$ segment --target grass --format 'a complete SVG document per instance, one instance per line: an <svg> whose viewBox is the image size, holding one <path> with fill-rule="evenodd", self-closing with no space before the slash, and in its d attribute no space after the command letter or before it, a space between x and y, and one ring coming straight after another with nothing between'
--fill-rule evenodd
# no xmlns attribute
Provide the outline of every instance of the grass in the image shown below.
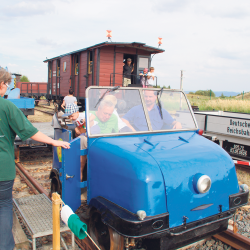
<svg viewBox="0 0 250 250"><path fill-rule="evenodd" d="M248 93L244 93L244 97L242 94L235 97L237 99L243 100L242 99L242 95L244 100L246 99L250 99L250 92L246 92Z"/></svg>
<svg viewBox="0 0 250 250"><path fill-rule="evenodd" d="M187 96L192 106L198 106L200 111L207 110L218 110L236 112L246 113L250 113L250 93L246 93L244 96L244 100L242 100L242 96L232 97L221 98L217 97L213 97L212 96L211 101L209 96L201 96L189 94Z"/></svg>

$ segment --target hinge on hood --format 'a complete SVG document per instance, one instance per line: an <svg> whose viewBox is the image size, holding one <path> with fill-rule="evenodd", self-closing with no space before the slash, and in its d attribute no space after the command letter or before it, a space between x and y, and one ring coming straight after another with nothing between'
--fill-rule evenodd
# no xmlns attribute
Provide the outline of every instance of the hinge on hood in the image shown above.
<svg viewBox="0 0 250 250"><path fill-rule="evenodd" d="M188 219L188 217L187 216L183 216L183 224L185 227Z"/></svg>

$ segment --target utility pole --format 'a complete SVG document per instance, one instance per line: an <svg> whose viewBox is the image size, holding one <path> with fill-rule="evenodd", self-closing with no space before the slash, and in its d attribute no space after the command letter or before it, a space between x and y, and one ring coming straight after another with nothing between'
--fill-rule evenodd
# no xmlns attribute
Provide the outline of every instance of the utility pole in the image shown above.
<svg viewBox="0 0 250 250"><path fill-rule="evenodd" d="M185 70L181 70L180 86L180 90L183 91L183 71ZM182 93L180 93L180 110L182 110Z"/></svg>
<svg viewBox="0 0 250 250"><path fill-rule="evenodd" d="M180 90L183 90L183 71L185 70L181 70L181 74L180 83Z"/></svg>

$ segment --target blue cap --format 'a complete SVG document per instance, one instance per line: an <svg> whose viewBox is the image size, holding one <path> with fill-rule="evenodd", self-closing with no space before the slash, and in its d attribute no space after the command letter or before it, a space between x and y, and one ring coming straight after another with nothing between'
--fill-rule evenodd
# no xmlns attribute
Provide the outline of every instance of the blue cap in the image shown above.
<svg viewBox="0 0 250 250"><path fill-rule="evenodd" d="M67 104L65 110L65 114L61 116L63 117L66 117L72 115L74 113L78 112L79 110L78 106L74 103L71 103Z"/></svg>

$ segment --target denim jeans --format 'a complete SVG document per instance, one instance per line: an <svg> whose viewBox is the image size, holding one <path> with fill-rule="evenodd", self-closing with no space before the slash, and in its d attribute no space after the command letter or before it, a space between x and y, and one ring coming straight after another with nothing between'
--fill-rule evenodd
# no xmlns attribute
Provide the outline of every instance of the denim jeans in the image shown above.
<svg viewBox="0 0 250 250"><path fill-rule="evenodd" d="M12 187L13 189L14 180L10 180L12 181L0 181L0 249L3 250L13 250L15 244L12 232L13 219L12 200Z"/></svg>

